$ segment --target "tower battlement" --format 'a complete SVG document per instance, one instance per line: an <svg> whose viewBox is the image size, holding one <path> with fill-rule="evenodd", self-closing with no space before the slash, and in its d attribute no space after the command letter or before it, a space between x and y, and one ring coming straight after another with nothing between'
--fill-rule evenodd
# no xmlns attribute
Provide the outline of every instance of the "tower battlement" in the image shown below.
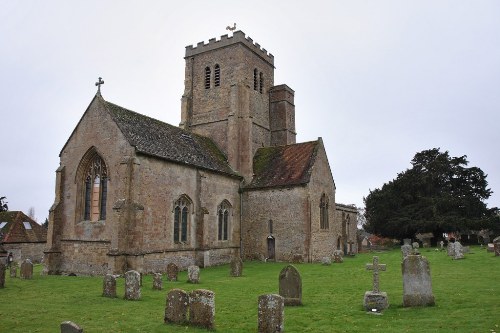
<svg viewBox="0 0 500 333"><path fill-rule="evenodd" d="M199 54L204 52L211 51L216 49L225 47L239 43L243 44L260 57L266 61L274 67L274 56L265 49L261 47L258 43L254 43L250 37L246 37L242 31L235 31L232 37L230 37L226 34L221 36L220 40L216 40L216 38L209 39L208 45L203 41L198 43L195 47L192 45L186 46L185 58Z"/></svg>

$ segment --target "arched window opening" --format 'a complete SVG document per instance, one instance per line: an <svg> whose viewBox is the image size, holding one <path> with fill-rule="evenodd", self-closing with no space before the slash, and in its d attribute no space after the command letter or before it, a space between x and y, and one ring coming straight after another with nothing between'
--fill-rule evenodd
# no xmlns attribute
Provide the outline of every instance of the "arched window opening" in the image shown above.
<svg viewBox="0 0 500 333"><path fill-rule="evenodd" d="M257 69L254 69L254 75L253 73L254 83L254 90L257 91L258 85L258 80L257 82L258 77L258 73Z"/></svg>
<svg viewBox="0 0 500 333"><path fill-rule="evenodd" d="M215 66L214 73L214 83L215 87L221 86L220 85L220 67L217 63Z"/></svg>
<svg viewBox="0 0 500 333"><path fill-rule="evenodd" d="M174 204L174 243L187 242L188 238L188 232L189 224L188 218L191 202L187 198L183 196L177 200Z"/></svg>
<svg viewBox="0 0 500 333"><path fill-rule="evenodd" d="M93 152L93 156L88 161L88 166L86 169L84 180L83 195L84 200L83 207L83 216L84 220L95 221L106 219L107 180L107 169L103 160L97 153Z"/></svg>
<svg viewBox="0 0 500 333"><path fill-rule="evenodd" d="M231 207L228 201L225 200L219 205L218 210L218 240L224 241L229 239L229 223L230 211Z"/></svg>
<svg viewBox="0 0 500 333"><path fill-rule="evenodd" d="M328 209L328 200L327 196L323 193L320 200L320 229L329 229Z"/></svg>
<svg viewBox="0 0 500 333"><path fill-rule="evenodd" d="M261 72L260 71L259 78L259 92L262 94L263 93L264 81L263 73Z"/></svg>
<svg viewBox="0 0 500 333"><path fill-rule="evenodd" d="M206 67L205 70L205 89L210 89L211 85L211 71L210 67Z"/></svg>

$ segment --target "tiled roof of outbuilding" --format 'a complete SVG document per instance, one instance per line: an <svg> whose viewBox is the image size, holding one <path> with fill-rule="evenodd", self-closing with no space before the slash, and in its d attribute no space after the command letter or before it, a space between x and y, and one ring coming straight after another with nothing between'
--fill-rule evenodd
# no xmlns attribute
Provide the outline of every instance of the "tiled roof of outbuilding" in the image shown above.
<svg viewBox="0 0 500 333"><path fill-rule="evenodd" d="M320 140L316 141L302 143L283 146L265 147L258 149L253 160L253 168L254 176L251 183L245 188L252 189L276 187L293 186L307 184L310 180L312 170L315 160Z"/></svg>
<svg viewBox="0 0 500 333"><path fill-rule="evenodd" d="M213 141L206 137L204 137L160 121L129 110L112 103L103 100L112 117L130 144L136 148L137 152L179 163L193 166L231 175L238 175L232 169L228 163L225 155L220 150Z"/></svg>
<svg viewBox="0 0 500 333"><path fill-rule="evenodd" d="M0 212L0 225L4 226L0 230L1 238L0 236L0 241L4 243L23 243L46 242L47 236L47 229L37 223L20 211L7 211L5 212ZM24 223L28 223L31 229L26 229Z"/></svg>

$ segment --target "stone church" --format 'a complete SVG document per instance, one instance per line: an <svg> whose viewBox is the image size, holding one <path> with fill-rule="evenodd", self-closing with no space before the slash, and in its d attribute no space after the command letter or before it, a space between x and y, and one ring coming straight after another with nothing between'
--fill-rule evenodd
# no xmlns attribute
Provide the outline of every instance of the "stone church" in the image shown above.
<svg viewBox="0 0 500 333"><path fill-rule="evenodd" d="M49 274L68 274L102 275L134 269L144 273L165 271L168 264L172 262L183 268L194 264L203 267L227 263L236 255L244 259L313 262L332 255L334 250L341 249L346 253L356 253L356 208L336 204L334 181L322 138L310 142L296 143L294 91L286 85L274 85L274 57L240 30L233 34L185 48L185 87L181 105L181 124L177 127L132 111L104 99L99 89L60 152L60 165L56 172L55 201L50 210L44 271Z"/></svg>

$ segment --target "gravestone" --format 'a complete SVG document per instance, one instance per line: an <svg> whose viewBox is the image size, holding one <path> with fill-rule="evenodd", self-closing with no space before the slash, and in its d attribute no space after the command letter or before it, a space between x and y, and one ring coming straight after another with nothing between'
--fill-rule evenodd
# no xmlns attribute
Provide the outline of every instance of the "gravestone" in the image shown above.
<svg viewBox="0 0 500 333"><path fill-rule="evenodd" d="M379 286L379 271L386 271L386 264L379 264L379 260L378 256L373 256L373 264L366 264L366 270L373 270L373 290L365 292L363 305L366 311L378 313L384 310L389 306L387 294L386 292L381 292Z"/></svg>
<svg viewBox="0 0 500 333"><path fill-rule="evenodd" d="M412 243L411 241L413 240L406 238L404 239L403 240L403 245L411 245Z"/></svg>
<svg viewBox="0 0 500 333"><path fill-rule="evenodd" d="M182 324L188 322L189 295L183 290L179 289L172 289L167 294L165 314L164 321L166 323L171 323Z"/></svg>
<svg viewBox="0 0 500 333"><path fill-rule="evenodd" d="M444 248L444 242L442 239L439 243L440 245L440 249L443 250Z"/></svg>
<svg viewBox="0 0 500 333"><path fill-rule="evenodd" d="M494 252L494 248L495 248L493 243L488 243L487 246L487 252Z"/></svg>
<svg viewBox="0 0 500 333"><path fill-rule="evenodd" d="M284 332L284 299L282 296L275 294L268 294L259 296L258 301L258 333L267 333Z"/></svg>
<svg viewBox="0 0 500 333"><path fill-rule="evenodd" d="M33 265L30 259L25 259L21 265L20 277L23 279L32 279L33 275Z"/></svg>
<svg viewBox="0 0 500 333"><path fill-rule="evenodd" d="M111 274L108 274L104 277L103 282L103 292L102 296L106 297L113 298L117 297L116 290L116 280L115 276Z"/></svg>
<svg viewBox="0 0 500 333"><path fill-rule="evenodd" d="M153 290L162 290L163 285L162 274L160 273L154 273L153 280Z"/></svg>
<svg viewBox="0 0 500 333"><path fill-rule="evenodd" d="M500 237L495 237L497 238L493 239L493 248L495 256L500 256Z"/></svg>
<svg viewBox="0 0 500 333"><path fill-rule="evenodd" d="M188 267L188 283L198 284L199 283L199 279L200 269L199 267L195 265L192 265Z"/></svg>
<svg viewBox="0 0 500 333"><path fill-rule="evenodd" d="M321 260L322 265L331 265L331 258L329 257L323 257Z"/></svg>
<svg viewBox="0 0 500 333"><path fill-rule="evenodd" d="M167 266L167 280L170 281L177 281L178 277L178 272L179 270L177 265L173 263L169 263Z"/></svg>
<svg viewBox="0 0 500 333"><path fill-rule="evenodd" d="M189 292L189 323L192 325L202 327L208 329L215 329L215 301L214 292L209 290L199 289Z"/></svg>
<svg viewBox="0 0 500 333"><path fill-rule="evenodd" d="M428 260L424 257L420 255L410 255L403 259L402 265L403 285L403 307L427 306L434 305L435 303L432 291L430 268Z"/></svg>
<svg viewBox="0 0 500 333"><path fill-rule="evenodd" d="M343 254L344 254L342 250L335 250L333 253L333 261L336 263L342 263L343 261Z"/></svg>
<svg viewBox="0 0 500 333"><path fill-rule="evenodd" d="M12 278L16 278L17 276L17 265L14 263L13 262L10 266L10 277Z"/></svg>
<svg viewBox="0 0 500 333"><path fill-rule="evenodd" d="M418 242L413 242L412 245L413 249L419 249L419 247L420 247Z"/></svg>
<svg viewBox="0 0 500 333"><path fill-rule="evenodd" d="M238 256L234 256L231 262L230 269L230 276L235 277L241 277L242 273L243 266L243 262L241 258Z"/></svg>
<svg viewBox="0 0 500 333"><path fill-rule="evenodd" d="M406 244L401 246L401 250L402 256L403 258L412 253L412 249L413 249L411 245Z"/></svg>
<svg viewBox="0 0 500 333"><path fill-rule="evenodd" d="M293 306L302 305L302 284L301 277L297 269L292 265L288 265L282 269L279 275L279 294L284 298L284 302L285 306Z"/></svg>
<svg viewBox="0 0 500 333"><path fill-rule="evenodd" d="M125 299L130 300L139 300L141 297L140 276L140 273L136 271L132 270L125 273Z"/></svg>
<svg viewBox="0 0 500 333"><path fill-rule="evenodd" d="M5 287L6 271L6 265L1 259L0 262L0 288L4 288Z"/></svg>
<svg viewBox="0 0 500 333"><path fill-rule="evenodd" d="M447 250L447 255L450 256L454 256L455 254L455 243L450 241L449 243L448 241Z"/></svg>
<svg viewBox="0 0 500 333"><path fill-rule="evenodd" d="M460 242L456 241L455 240L454 247L454 254L453 259L456 260L460 259L464 259L463 247Z"/></svg>
<svg viewBox="0 0 500 333"><path fill-rule="evenodd" d="M81 328L76 324L70 321L65 321L60 324L60 332L63 333L84 333L83 328Z"/></svg>

